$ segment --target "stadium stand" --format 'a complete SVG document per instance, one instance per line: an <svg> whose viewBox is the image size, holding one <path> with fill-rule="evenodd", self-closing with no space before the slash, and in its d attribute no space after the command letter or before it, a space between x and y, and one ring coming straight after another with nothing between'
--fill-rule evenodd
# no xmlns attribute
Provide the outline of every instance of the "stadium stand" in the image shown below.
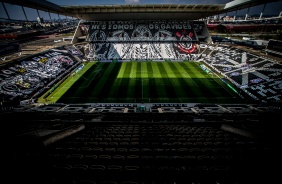
<svg viewBox="0 0 282 184"><path fill-rule="evenodd" d="M10 44L4 43L6 44L2 43L0 45L0 55L1 59L10 54L17 53L21 52L21 49L19 44L13 43L14 44L8 43Z"/></svg>
<svg viewBox="0 0 282 184"><path fill-rule="evenodd" d="M279 118L280 111L263 105L257 106L232 104L218 105L201 104L189 105L185 104L172 106L167 104L155 104L154 106L164 109L164 108L190 110L186 113L153 112L149 113L136 112L130 113L114 112L95 112L91 110L95 108L88 105L73 105L53 104L44 108L21 109L12 115L8 112L1 114L1 119L8 134L6 138L10 143L6 150L10 156L7 168L12 170L14 177L9 177L9 182L48 183L189 183L229 183L233 184L254 183L273 183L276 179L275 166L279 158L278 151L280 137L275 118ZM22 119L15 130L14 124L9 123L17 120L18 116ZM129 104L123 108L135 106ZM269 118L273 119L270 123Z"/></svg>
<svg viewBox="0 0 282 184"><path fill-rule="evenodd" d="M281 47L281 43L282 45L281 41L277 40L269 40L269 42L265 50L267 53L276 55L281 56L282 52Z"/></svg>
<svg viewBox="0 0 282 184"><path fill-rule="evenodd" d="M281 117L281 95L282 91L281 78L281 63L269 58L253 54L224 43L214 43L209 33L206 22L201 20L183 20L180 14L177 20L158 19L148 20L81 20L77 26L71 44L56 47L8 62L0 66L0 115L5 144L3 144L4 175L3 180L7 183L52 184L258 184L275 183L280 180L279 170L281 133L279 126ZM218 103L182 102L180 98L175 101L168 99L158 102L125 102L129 99L115 99L118 103L106 96L100 101L90 95L92 91L96 92L91 83L103 68L84 71L95 74L93 78L85 78L80 72L87 67L85 62L106 64L128 62L146 63L151 62L176 63L195 62L202 72L212 81L218 80L238 95L238 99L232 96L237 103ZM89 90L74 99L78 103L60 103L48 97L67 79L74 80L81 77ZM211 12L222 5L193 6L185 6L179 5L172 8L198 9ZM66 13L76 10L75 14L86 17L90 16L92 9L87 6L78 8L70 7ZM274 41L270 41L267 49L277 51ZM82 82L77 79L75 93L79 93ZM28 1L34 6L42 7L41 1ZM106 71L111 78L115 68ZM45 10L49 5L43 0ZM138 85L135 92L143 90ZM63 86L62 91L67 90L68 86ZM50 5L50 10L58 8ZM97 19L101 18L102 14L98 14ZM206 91L199 91L207 96ZM167 92L171 88L166 86ZM76 13L82 9L81 14ZM67 96L67 101L72 97ZM146 73L148 79L150 74Z"/></svg>
<svg viewBox="0 0 282 184"><path fill-rule="evenodd" d="M199 21L165 21L161 20L153 21L135 21L108 21L82 22L83 26L79 27L88 27L87 39L89 44L85 46L87 50L84 50L87 58L91 60L111 60L115 59L122 60L166 60L164 59L177 60L190 59L192 54L197 54L198 33L202 40L207 40L209 37L207 29L204 23ZM194 26L197 27L197 33L195 31Z"/></svg>

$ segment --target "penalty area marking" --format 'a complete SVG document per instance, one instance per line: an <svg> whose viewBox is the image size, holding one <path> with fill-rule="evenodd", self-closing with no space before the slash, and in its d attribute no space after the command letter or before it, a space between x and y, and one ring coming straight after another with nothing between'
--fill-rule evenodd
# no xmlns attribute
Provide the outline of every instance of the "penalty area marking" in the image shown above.
<svg viewBox="0 0 282 184"><path fill-rule="evenodd" d="M92 78L89 82L85 87L81 86L80 88L84 88L89 86L89 85L94 79L99 78L102 74L102 69L100 68L98 68L93 71L94 73L94 74ZM76 79L71 78L70 81L74 82L72 81L76 80L75 81L81 78L85 80L90 80L86 78L82 75L80 74L78 74L76 75L80 78ZM61 88L67 88L69 87L64 87L64 86Z"/></svg>

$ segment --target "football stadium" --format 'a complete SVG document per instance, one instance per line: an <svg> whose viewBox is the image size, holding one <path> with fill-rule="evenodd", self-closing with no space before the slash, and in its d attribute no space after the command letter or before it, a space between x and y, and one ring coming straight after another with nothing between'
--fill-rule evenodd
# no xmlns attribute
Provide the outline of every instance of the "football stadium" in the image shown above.
<svg viewBox="0 0 282 184"><path fill-rule="evenodd" d="M8 183L24 182L38 184L180 184L249 184L272 183L278 179L277 169L279 157L278 153L280 134L279 127L282 99L282 37L282 8L277 16L263 17L267 7L282 5L280 0L263 1L259 0L233 0L189 3L180 1L168 1L154 4L143 1L127 1L123 4L102 3L65 5L61 2L42 0L32 1L2 0L1 17L0 70L1 119L6 142L4 148L8 162L4 169L9 173ZM15 17L15 11L23 13L23 20L19 21ZM259 9L257 17L249 15L252 9ZM32 8L35 12L32 18L37 20L31 22L29 12ZM241 18L236 14L242 10L246 11ZM43 15L51 20L43 19ZM66 17L63 21L60 16Z"/></svg>

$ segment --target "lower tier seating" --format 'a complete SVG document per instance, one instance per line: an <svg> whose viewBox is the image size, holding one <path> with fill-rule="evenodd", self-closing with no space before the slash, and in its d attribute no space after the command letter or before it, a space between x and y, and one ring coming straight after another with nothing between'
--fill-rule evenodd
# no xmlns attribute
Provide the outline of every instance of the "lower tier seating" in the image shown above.
<svg viewBox="0 0 282 184"><path fill-rule="evenodd" d="M41 126L41 131L37 130L31 133L16 136L10 141L8 167L11 174L7 183L66 184L138 184L173 183L190 184L194 183L231 184L272 183L275 177L275 169L277 164L276 147L263 140L247 137L224 130L220 124L205 122L188 123L174 122L150 123L146 122L84 122L80 124L71 122L63 124L54 124L46 128Z"/></svg>

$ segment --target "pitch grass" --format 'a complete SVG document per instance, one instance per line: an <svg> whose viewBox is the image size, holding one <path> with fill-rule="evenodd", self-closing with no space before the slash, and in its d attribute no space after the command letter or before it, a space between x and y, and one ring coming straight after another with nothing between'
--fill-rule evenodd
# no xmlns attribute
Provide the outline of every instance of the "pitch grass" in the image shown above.
<svg viewBox="0 0 282 184"><path fill-rule="evenodd" d="M187 62L177 62L173 61L159 62L146 61L141 62L135 61L129 62L85 62L85 67L74 76L70 76L64 81L54 90L44 99L40 97L39 102L64 103L152 103L239 103L241 100L235 92L224 83L214 74L209 74L200 68L200 63L191 61Z"/></svg>

